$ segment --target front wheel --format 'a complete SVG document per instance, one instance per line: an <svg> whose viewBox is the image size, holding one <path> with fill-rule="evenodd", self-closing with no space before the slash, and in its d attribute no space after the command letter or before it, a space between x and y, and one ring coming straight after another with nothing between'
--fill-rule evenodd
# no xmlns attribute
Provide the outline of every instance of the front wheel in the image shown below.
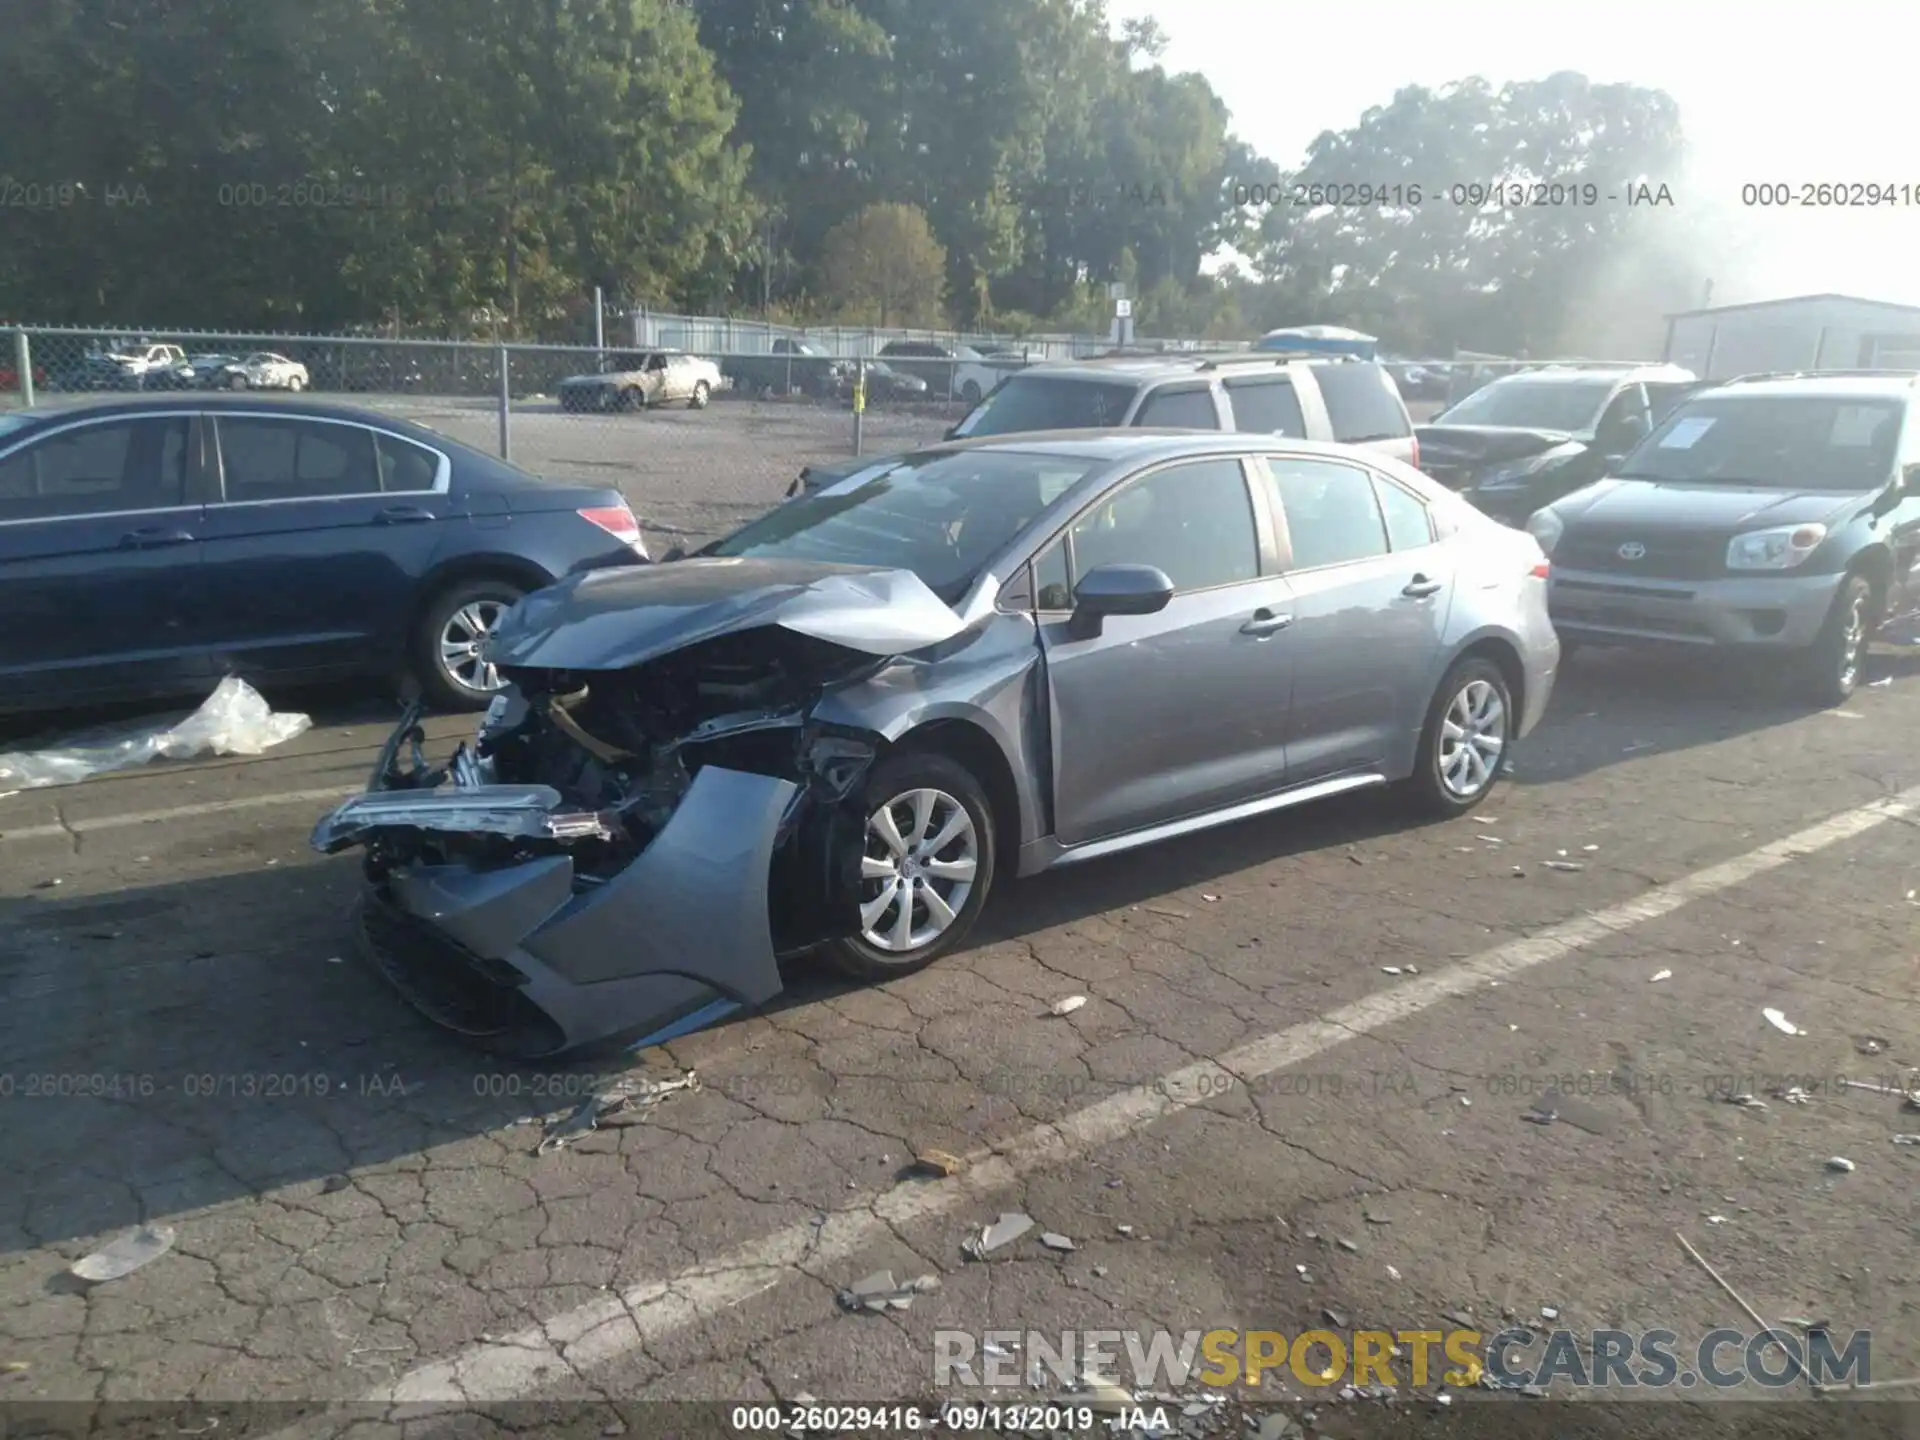
<svg viewBox="0 0 1920 1440"><path fill-rule="evenodd" d="M444 710L483 710L506 683L482 655L482 643L526 591L507 580L485 577L458 581L439 592L423 611L414 638L415 670L427 699Z"/></svg>
<svg viewBox="0 0 1920 1440"><path fill-rule="evenodd" d="M615 408L622 412L632 412L645 408L645 399L639 390L634 387L620 390L615 402Z"/></svg>
<svg viewBox="0 0 1920 1440"><path fill-rule="evenodd" d="M1448 672L1433 698L1419 743L1414 772L1405 783L1406 796L1421 810L1442 819L1469 813L1485 799L1503 769L1517 722L1508 683L1497 665L1477 656L1458 661Z"/></svg>
<svg viewBox="0 0 1920 1440"><path fill-rule="evenodd" d="M1840 705L1852 697L1858 687L1877 617L1872 587L1863 576L1849 575L1842 586L1820 634L1802 656L1803 686L1810 700L1825 708Z"/></svg>
<svg viewBox="0 0 1920 1440"><path fill-rule="evenodd" d="M305 388L305 380L297 374L288 378L287 385L289 391L297 394Z"/></svg>
<svg viewBox="0 0 1920 1440"><path fill-rule="evenodd" d="M250 386L247 377L242 374L233 374L229 380L229 388L236 391L245 390Z"/></svg>
<svg viewBox="0 0 1920 1440"><path fill-rule="evenodd" d="M916 972L957 947L971 930L986 901L995 872L995 831L991 809L979 782L962 764L942 754L909 752L892 757L875 768L866 787L868 818L860 876L860 933L832 942L827 953L839 968L862 980L886 979Z"/></svg>
<svg viewBox="0 0 1920 1440"><path fill-rule="evenodd" d="M698 410L706 408L710 400L711 391L708 382L704 381L695 382L689 404L691 409Z"/></svg>

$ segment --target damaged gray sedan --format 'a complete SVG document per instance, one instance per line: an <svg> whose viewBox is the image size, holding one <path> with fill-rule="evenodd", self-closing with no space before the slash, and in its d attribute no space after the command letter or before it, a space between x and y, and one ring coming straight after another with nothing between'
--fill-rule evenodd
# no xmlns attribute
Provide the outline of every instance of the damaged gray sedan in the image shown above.
<svg viewBox="0 0 1920 1440"><path fill-rule="evenodd" d="M1397 784L1431 813L1460 815L1480 802L1547 704L1560 652L1546 614L1546 561L1532 537L1495 524L1414 470L1371 453L1274 437L1138 431L1025 435L931 447L782 506L687 559L578 576L524 598L491 636L489 658L509 681L471 744L430 765L412 712L388 742L368 790L320 822L312 841L323 852L365 848L367 952L416 1007L440 1024L508 1054L531 1059L606 1041L644 1048L776 996L782 958L821 948L858 977L913 972L963 942L1000 873L1020 876L1345 792Z"/></svg>

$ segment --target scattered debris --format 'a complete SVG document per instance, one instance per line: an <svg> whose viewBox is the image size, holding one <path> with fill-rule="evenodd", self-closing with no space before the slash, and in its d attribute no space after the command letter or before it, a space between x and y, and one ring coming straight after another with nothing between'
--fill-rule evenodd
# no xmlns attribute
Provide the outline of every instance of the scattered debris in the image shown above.
<svg viewBox="0 0 1920 1440"><path fill-rule="evenodd" d="M182 760L201 755L258 755L305 732L312 722L306 714L274 713L263 697L243 680L230 676L222 680L192 715L98 728L71 735L52 747L36 751L0 751L0 782L9 792L70 784L96 775L132 768L160 759Z"/></svg>
<svg viewBox="0 0 1920 1440"><path fill-rule="evenodd" d="M1912 1134L1896 1134L1890 1138L1895 1145L1909 1146L1920 1145L1920 1135Z"/></svg>
<svg viewBox="0 0 1920 1440"><path fill-rule="evenodd" d="M926 1149L915 1155L914 1166L916 1170L941 1178L951 1177L964 1168L964 1163L960 1158L946 1152L935 1149Z"/></svg>
<svg viewBox="0 0 1920 1440"><path fill-rule="evenodd" d="M889 1309L908 1310L916 1296L936 1290L940 1287L939 1277L928 1274L903 1284L897 1283L891 1271L874 1272L838 1295L838 1303L848 1311L882 1312Z"/></svg>
<svg viewBox="0 0 1920 1440"><path fill-rule="evenodd" d="M1471 1107L1472 1102L1469 1096L1463 1094L1458 1097L1460 1104L1464 1107Z"/></svg>
<svg viewBox="0 0 1920 1440"><path fill-rule="evenodd" d="M1477 1329L1477 1323L1470 1315L1463 1311L1454 1310L1442 1311L1442 1318L1461 1329Z"/></svg>
<svg viewBox="0 0 1920 1440"><path fill-rule="evenodd" d="M1402 974L1401 967L1389 965L1384 965L1380 967L1383 973L1396 976Z"/></svg>
<svg viewBox="0 0 1920 1440"><path fill-rule="evenodd" d="M56 888L64 883L62 878L58 877L53 877L37 883L34 887L37 890L43 890Z"/></svg>
<svg viewBox="0 0 1920 1440"><path fill-rule="evenodd" d="M1587 844L1582 847L1584 853L1595 853L1599 851L1600 847L1598 844Z"/></svg>
<svg viewBox="0 0 1920 1440"><path fill-rule="evenodd" d="M968 1239L962 1246L963 1253L973 1259L981 1259L1019 1239L1033 1229L1036 1222L1029 1216L1021 1212L1003 1212L996 1221L983 1227L979 1234Z"/></svg>
<svg viewBox="0 0 1920 1440"><path fill-rule="evenodd" d="M1184 920L1193 918L1190 912L1174 907L1150 904L1141 907L1149 913L1169 918L1180 919Z"/></svg>
<svg viewBox="0 0 1920 1440"><path fill-rule="evenodd" d="M1650 983L1656 983L1672 978L1673 972L1671 969L1662 969L1650 977Z"/></svg>
<svg viewBox="0 0 1920 1440"><path fill-rule="evenodd" d="M1391 1217L1377 1215L1369 1211L1363 1213L1363 1219L1366 1223L1380 1225L1388 1225L1392 1223Z"/></svg>
<svg viewBox="0 0 1920 1440"><path fill-rule="evenodd" d="M1542 1317L1550 1321L1558 1320L1560 1313L1557 1308L1549 1306L1542 1306L1540 1312Z"/></svg>
<svg viewBox="0 0 1920 1440"><path fill-rule="evenodd" d="M1132 1393L1112 1381L1096 1375L1089 1375L1082 1378L1078 1392L1074 1398L1082 1401L1090 1408L1100 1411L1119 1411L1135 1405L1135 1398Z"/></svg>
<svg viewBox="0 0 1920 1440"><path fill-rule="evenodd" d="M1406 975L1418 975L1420 972L1417 966L1410 964L1404 967Z"/></svg>
<svg viewBox="0 0 1920 1440"><path fill-rule="evenodd" d="M558 1150L596 1129L600 1119L625 1111L637 1118L675 1092L699 1089L696 1073L691 1070L674 1079L650 1081L634 1078L624 1079L602 1091L584 1098L570 1113L548 1126L536 1148L536 1155Z"/></svg>
<svg viewBox="0 0 1920 1440"><path fill-rule="evenodd" d="M1565 872L1583 871L1585 867L1583 863L1577 862L1557 860L1550 860L1542 862L1547 869Z"/></svg>
<svg viewBox="0 0 1920 1440"><path fill-rule="evenodd" d="M344 963L342 957L336 956L331 956L326 959L325 963L332 965L339 965Z"/></svg>
<svg viewBox="0 0 1920 1440"><path fill-rule="evenodd" d="M1471 817L1474 823L1488 825L1497 823L1497 817L1491 815L1477 814Z"/></svg>
<svg viewBox="0 0 1920 1440"><path fill-rule="evenodd" d="M1769 1108L1767 1104L1750 1093L1742 1093L1724 1097L1725 1103L1748 1109L1765 1110Z"/></svg>
<svg viewBox="0 0 1920 1440"><path fill-rule="evenodd" d="M1084 1006L1087 1002L1087 997L1083 995L1072 995L1055 1002L1050 1009L1050 1014L1056 1017L1062 1017L1073 1013Z"/></svg>
<svg viewBox="0 0 1920 1440"><path fill-rule="evenodd" d="M1888 676L1868 682L1867 688L1886 688L1891 686L1893 681L1893 676Z"/></svg>
<svg viewBox="0 0 1920 1440"><path fill-rule="evenodd" d="M1108 1272L1106 1266L1102 1265L1095 1265L1091 1267L1091 1273L1094 1278L1104 1278Z"/></svg>
<svg viewBox="0 0 1920 1440"><path fill-rule="evenodd" d="M1215 894L1203 893L1201 897L1204 902L1211 903L1219 902L1220 897Z"/></svg>
<svg viewBox="0 0 1920 1440"><path fill-rule="evenodd" d="M1906 1102L1906 1108L1920 1110L1920 1092L1906 1090L1873 1082L1857 1081L1842 1077L1836 1082L1844 1088L1855 1089L1902 1099Z"/></svg>
<svg viewBox="0 0 1920 1440"><path fill-rule="evenodd" d="M1763 1016L1771 1026L1788 1035L1801 1035L1807 1033L1792 1022L1778 1009L1768 1008L1762 1010Z"/></svg>
<svg viewBox="0 0 1920 1440"><path fill-rule="evenodd" d="M1402 1277L1401 1273L1392 1265L1390 1264L1385 1267L1387 1276L1390 1280L1399 1281Z"/></svg>
<svg viewBox="0 0 1920 1440"><path fill-rule="evenodd" d="M1719 1214L1710 1214L1705 1217L1707 1224L1714 1225L1728 1223L1729 1217Z"/></svg>
<svg viewBox="0 0 1920 1440"><path fill-rule="evenodd" d="M1840 1173L1850 1173L1856 1170L1856 1164L1849 1159L1839 1156L1832 1156L1826 1162L1826 1168L1832 1171Z"/></svg>
<svg viewBox="0 0 1920 1440"><path fill-rule="evenodd" d="M1337 1330L1345 1330L1348 1323L1346 1317L1334 1309L1326 1308L1321 1312L1324 1319Z"/></svg>
<svg viewBox="0 0 1920 1440"><path fill-rule="evenodd" d="M1131 1224L1117 1223L1115 1227L1117 1233L1123 1236L1131 1236L1134 1232L1134 1228Z"/></svg>
<svg viewBox="0 0 1920 1440"><path fill-rule="evenodd" d="M1736 1304L1754 1324L1760 1333L1769 1336L1769 1343L1784 1350L1777 1338L1772 1338L1774 1330L1760 1315L1683 1236L1676 1232L1675 1237L1683 1249ZM1799 1357L1793 1357L1797 1366Z"/></svg>
<svg viewBox="0 0 1920 1440"><path fill-rule="evenodd" d="M169 1251L175 1242L176 1232L172 1226L143 1225L127 1233L70 1266L70 1274L91 1283L104 1283L130 1275Z"/></svg>
<svg viewBox="0 0 1920 1440"><path fill-rule="evenodd" d="M1045 1232L1040 1237L1040 1243L1048 1249L1061 1252L1071 1252L1077 1249L1075 1242L1069 1237L1055 1232Z"/></svg>
<svg viewBox="0 0 1920 1440"><path fill-rule="evenodd" d="M351 1183L346 1176L337 1174L328 1177L323 1183L321 1191L322 1195L339 1193L348 1189Z"/></svg>
<svg viewBox="0 0 1920 1440"><path fill-rule="evenodd" d="M1805 1089L1797 1085L1793 1085L1782 1089L1777 1089L1772 1092L1775 1098L1780 1100L1784 1103L1792 1105L1803 1105L1811 1103L1812 1097Z"/></svg>
<svg viewBox="0 0 1920 1440"><path fill-rule="evenodd" d="M1557 1117L1554 1111L1537 1105L1522 1115L1523 1120L1543 1126L1551 1125Z"/></svg>
<svg viewBox="0 0 1920 1440"><path fill-rule="evenodd" d="M1869 1035L1861 1035L1853 1037L1856 1052L1866 1055L1878 1055L1891 1048L1891 1042L1885 1038Z"/></svg>
<svg viewBox="0 0 1920 1440"><path fill-rule="evenodd" d="M1360 1252L1360 1248L1357 1243L1350 1239L1344 1238L1336 1238L1336 1245L1343 1250L1356 1254Z"/></svg>

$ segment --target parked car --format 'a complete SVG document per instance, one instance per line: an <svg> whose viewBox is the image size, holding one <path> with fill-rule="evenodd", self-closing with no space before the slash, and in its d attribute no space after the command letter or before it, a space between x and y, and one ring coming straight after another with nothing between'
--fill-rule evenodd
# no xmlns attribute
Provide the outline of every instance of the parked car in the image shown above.
<svg viewBox="0 0 1920 1440"><path fill-rule="evenodd" d="M1521 526L1535 510L1590 483L1636 445L1678 403L1702 384L1693 373L1677 366L1557 365L1495 379L1417 429L1425 471L1495 518Z"/></svg>
<svg viewBox="0 0 1920 1440"><path fill-rule="evenodd" d="M146 389L150 374L162 373L185 357L177 347L135 342L125 342L106 347L92 346L75 363L55 373L48 388L63 391L132 391Z"/></svg>
<svg viewBox="0 0 1920 1440"><path fill-rule="evenodd" d="M811 342L776 336L767 355L727 355L722 362L722 371L737 390L760 395L783 394L795 392L817 395L830 394L833 368L838 359Z"/></svg>
<svg viewBox="0 0 1920 1440"><path fill-rule="evenodd" d="M113 351L109 356L132 376L142 376L165 372L185 361L185 353L179 346L143 342Z"/></svg>
<svg viewBox="0 0 1920 1440"><path fill-rule="evenodd" d="M231 373L243 364L242 357L225 353L209 353L189 356L183 365L175 369L174 374L177 381L185 382L181 388L201 389L216 388L231 388Z"/></svg>
<svg viewBox="0 0 1920 1440"><path fill-rule="evenodd" d="M1397 460L1417 464L1418 450L1407 408L1383 367L1375 362L1339 357L1240 352L1208 356L1138 355L1038 364L1012 372L947 434L947 438L981 437L1048 430L1117 427L1235 430L1365 445ZM875 464L873 456L803 468L787 495L824 487Z"/></svg>
<svg viewBox="0 0 1920 1440"><path fill-rule="evenodd" d="M17 365L10 362L0 362L0 392L18 392L21 388L21 375ZM45 387L48 381L48 372L41 366L33 363L31 370L33 384L37 387Z"/></svg>
<svg viewBox="0 0 1920 1440"><path fill-rule="evenodd" d="M476 646L518 597L578 568L637 562L646 556L635 518L615 490L554 484L394 417L312 401L196 393L12 411L0 416L0 609L10 620L0 641L0 711L11 713L207 692L224 673L265 681L411 672L436 704L483 706L499 688Z"/></svg>
<svg viewBox="0 0 1920 1440"><path fill-rule="evenodd" d="M899 340L886 343L879 352L881 358L891 363L896 370L917 377L923 381L929 394L943 398L959 398L961 387L958 373L962 365L982 359L981 352L968 345L926 341Z"/></svg>
<svg viewBox="0 0 1920 1440"><path fill-rule="evenodd" d="M866 394L869 401L923 401L928 398L930 386L919 376L905 373L880 360L869 359L864 362ZM862 362L858 360L843 360L835 362L831 373L831 393L835 398L850 399L859 378Z"/></svg>
<svg viewBox="0 0 1920 1440"><path fill-rule="evenodd" d="M674 350L658 350L618 356L608 363L613 367L603 373L571 376L561 382L558 391L561 407L568 411L632 411L683 400L693 409L705 409L722 379L719 369L709 360Z"/></svg>
<svg viewBox="0 0 1920 1440"><path fill-rule="evenodd" d="M970 408L978 406L982 399L1011 374L1036 363L1023 352L1015 349L1002 348L981 351L977 358L962 363L955 371L953 398L960 400Z"/></svg>
<svg viewBox="0 0 1920 1440"><path fill-rule="evenodd" d="M281 390L297 393L309 387L310 377L305 365L273 352L253 352L236 364L226 367L220 372L227 387L234 390L258 389Z"/></svg>
<svg viewBox="0 0 1920 1440"><path fill-rule="evenodd" d="M688 559L570 579L525 599L492 635L487 654L511 686L445 768L403 768L404 719L369 790L319 822L312 841L324 853L365 847L369 947L381 969L429 1018L498 1049L531 1058L605 1040L651 1046L776 995L779 957L822 945L854 976L883 979L916 971L963 942L1001 873L1026 875L1337 794L1397 784L1424 812L1457 817L1479 804L1548 703L1560 648L1547 618L1544 557L1530 536L1499 526L1386 453L1251 434L1134 433L1008 437L928 448L765 515Z"/></svg>
<svg viewBox="0 0 1920 1440"><path fill-rule="evenodd" d="M1838 704L1855 692L1868 645L1879 627L1920 613L1920 377L1871 371L1750 377L1703 391L1685 401L1607 477L1558 500L1531 517L1528 527L1552 557L1551 615L1566 644L1729 648L1793 661L1808 693L1822 704Z"/></svg>

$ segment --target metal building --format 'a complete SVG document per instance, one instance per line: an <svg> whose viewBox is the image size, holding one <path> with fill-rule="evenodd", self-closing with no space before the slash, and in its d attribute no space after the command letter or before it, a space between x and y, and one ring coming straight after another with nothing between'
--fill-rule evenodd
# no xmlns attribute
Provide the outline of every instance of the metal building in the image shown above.
<svg viewBox="0 0 1920 1440"><path fill-rule="evenodd" d="M1693 310L1669 315L1665 360L1693 371L1703 379L1719 379L1756 372L1861 368L1920 369L1920 308L1836 294L1819 294Z"/></svg>

